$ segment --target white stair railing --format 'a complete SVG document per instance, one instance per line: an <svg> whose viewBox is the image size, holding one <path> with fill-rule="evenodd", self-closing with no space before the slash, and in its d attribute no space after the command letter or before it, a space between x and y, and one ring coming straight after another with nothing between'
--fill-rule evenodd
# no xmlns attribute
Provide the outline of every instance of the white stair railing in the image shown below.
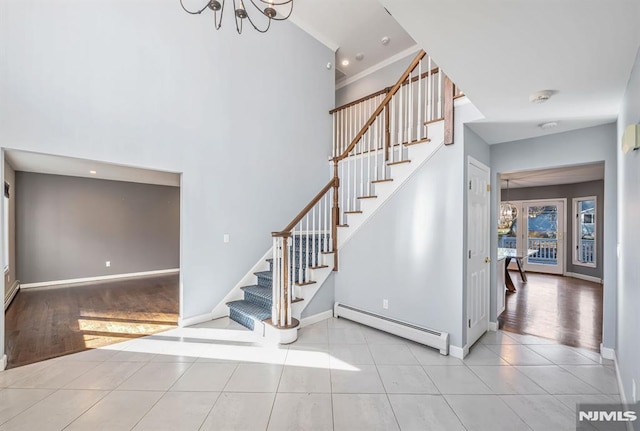
<svg viewBox="0 0 640 431"><path fill-rule="evenodd" d="M338 212L336 188L337 190L339 182L335 176L282 231L272 233L273 241L272 300L272 322L276 327L284 328L295 326L291 308L292 304L300 294L295 290L314 282L311 278L311 269L324 267L322 255L334 253L336 246L336 227L335 216Z"/></svg>
<svg viewBox="0 0 640 431"><path fill-rule="evenodd" d="M359 212L359 200L373 198L374 183L390 180L388 167L396 164L407 163L407 146L428 141L428 131L429 125L439 121L443 121L449 112L451 127L454 88L452 83L433 62L430 56L421 51L394 86L332 111L334 118L334 154L344 148L340 154L332 159L338 162L338 170L341 183L338 200L344 213ZM366 121L359 115L363 112L372 112ZM344 145L350 140L349 146Z"/></svg>

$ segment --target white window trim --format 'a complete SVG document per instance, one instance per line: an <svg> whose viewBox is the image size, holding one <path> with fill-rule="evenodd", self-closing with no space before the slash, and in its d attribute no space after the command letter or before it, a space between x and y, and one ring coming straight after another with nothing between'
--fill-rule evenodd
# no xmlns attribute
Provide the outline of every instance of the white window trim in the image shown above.
<svg viewBox="0 0 640 431"><path fill-rule="evenodd" d="M573 265L593 268L597 268L598 251L597 253L598 243L598 227L597 227L599 215L597 201L597 196L587 196L585 197L580 197L572 198L572 206L573 210L572 212L573 222L572 237L573 241L572 260ZM594 236L595 242L594 259L594 263L587 263L579 261L577 258L578 249L576 247L578 240L578 229L579 223L577 222L578 214L578 201L594 200L595 217Z"/></svg>

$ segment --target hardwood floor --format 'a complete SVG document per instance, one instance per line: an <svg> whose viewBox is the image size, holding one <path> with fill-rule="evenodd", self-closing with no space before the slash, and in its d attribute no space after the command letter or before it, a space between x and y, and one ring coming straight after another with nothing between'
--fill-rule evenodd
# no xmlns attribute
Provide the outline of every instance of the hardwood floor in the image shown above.
<svg viewBox="0 0 640 431"><path fill-rule="evenodd" d="M511 271L511 277L516 285L517 293L507 293L505 310L498 320L501 329L517 333L534 335L555 340L562 344L599 351L602 336L603 294L603 286L599 284L574 278L527 272L528 282L523 283L517 272Z"/></svg>
<svg viewBox="0 0 640 431"><path fill-rule="evenodd" d="M5 345L8 358L8 368L24 365L50 358L99 347L165 330L177 325L179 301L178 274L172 275L121 280L88 284L21 290L5 313Z"/></svg>

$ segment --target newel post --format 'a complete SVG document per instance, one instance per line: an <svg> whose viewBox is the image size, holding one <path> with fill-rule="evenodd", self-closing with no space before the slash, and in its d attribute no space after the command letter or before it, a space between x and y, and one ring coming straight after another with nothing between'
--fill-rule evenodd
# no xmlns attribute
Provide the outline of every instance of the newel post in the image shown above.
<svg viewBox="0 0 640 431"><path fill-rule="evenodd" d="M334 158L333 161L334 165L333 169L334 173L333 196L333 205L332 209L333 213L332 220L331 232L332 242L332 247L334 254L334 271L338 271L338 261L337 238L337 227L340 223L339 192L340 181L338 173L338 158Z"/></svg>
<svg viewBox="0 0 640 431"><path fill-rule="evenodd" d="M448 76L444 76L444 141L445 145L450 145L454 143L454 85Z"/></svg>

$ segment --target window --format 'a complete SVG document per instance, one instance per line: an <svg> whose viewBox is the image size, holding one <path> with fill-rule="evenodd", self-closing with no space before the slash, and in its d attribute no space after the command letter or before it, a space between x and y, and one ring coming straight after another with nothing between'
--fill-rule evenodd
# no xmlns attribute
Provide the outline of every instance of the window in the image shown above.
<svg viewBox="0 0 640 431"><path fill-rule="evenodd" d="M4 240L3 242L4 270L6 271L9 267L9 221L10 189L10 185L5 182L4 185L4 202L3 209L4 207L3 220L3 236Z"/></svg>
<svg viewBox="0 0 640 431"><path fill-rule="evenodd" d="M573 198L573 206L575 217L575 222L573 228L574 248L573 263L577 265L596 267L596 261L597 238L596 233L596 196L580 198Z"/></svg>

